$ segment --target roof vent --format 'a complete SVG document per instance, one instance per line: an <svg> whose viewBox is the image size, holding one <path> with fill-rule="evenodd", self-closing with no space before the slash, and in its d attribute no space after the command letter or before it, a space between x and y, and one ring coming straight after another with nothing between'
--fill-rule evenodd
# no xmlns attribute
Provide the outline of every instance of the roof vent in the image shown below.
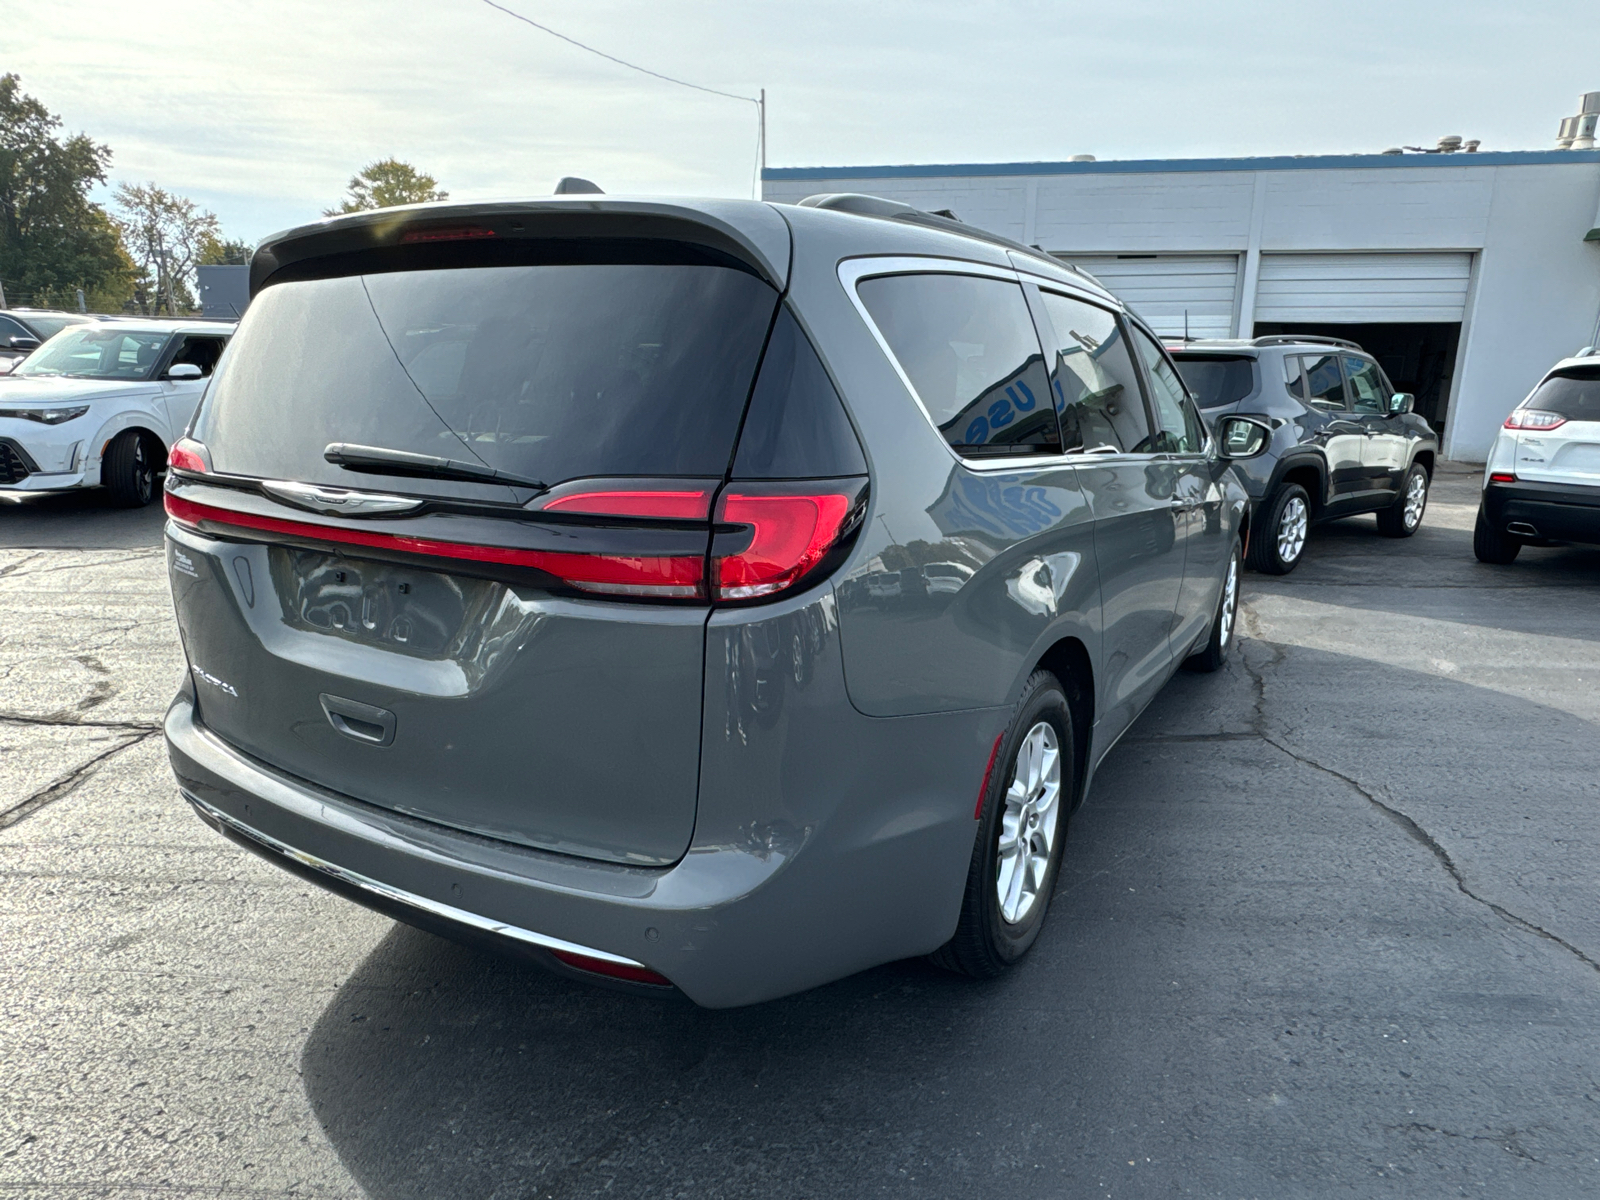
<svg viewBox="0 0 1600 1200"><path fill-rule="evenodd" d="M1073 162L1096 162L1096 156L1092 154L1078 154L1070 156L1068 161Z"/></svg>
<svg viewBox="0 0 1600 1200"><path fill-rule="evenodd" d="M1595 148L1595 140L1600 128L1600 92L1592 92L1583 95L1580 100L1580 112L1561 121L1556 149L1588 150Z"/></svg>
<svg viewBox="0 0 1600 1200"><path fill-rule="evenodd" d="M1453 153L1460 149L1464 139L1459 135L1450 135L1439 138L1437 145L1438 151L1442 153Z"/></svg>
<svg viewBox="0 0 1600 1200"><path fill-rule="evenodd" d="M591 181L578 177L567 176L560 179L555 186L553 194L560 195L587 194L604 194L602 189Z"/></svg>

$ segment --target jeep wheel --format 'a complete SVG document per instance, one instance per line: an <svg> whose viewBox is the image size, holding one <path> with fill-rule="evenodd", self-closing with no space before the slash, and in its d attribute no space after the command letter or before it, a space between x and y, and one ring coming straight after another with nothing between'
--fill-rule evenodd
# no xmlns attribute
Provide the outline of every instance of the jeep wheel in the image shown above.
<svg viewBox="0 0 1600 1200"><path fill-rule="evenodd" d="M1481 562L1494 565L1508 565L1516 559L1524 543L1515 536L1496 529L1490 524L1480 503L1474 530L1473 545L1476 558Z"/></svg>
<svg viewBox="0 0 1600 1200"><path fill-rule="evenodd" d="M1378 532L1389 537L1402 538L1412 536L1420 526L1427 503L1429 487L1429 478L1426 468L1415 463L1407 475L1405 482L1395 503L1377 513Z"/></svg>
<svg viewBox="0 0 1600 1200"><path fill-rule="evenodd" d="M1310 523L1310 499L1304 488L1297 484L1288 484L1272 495L1264 508L1264 519L1253 522L1247 563L1252 569L1266 573L1283 575L1292 571L1301 559L1306 542Z"/></svg>

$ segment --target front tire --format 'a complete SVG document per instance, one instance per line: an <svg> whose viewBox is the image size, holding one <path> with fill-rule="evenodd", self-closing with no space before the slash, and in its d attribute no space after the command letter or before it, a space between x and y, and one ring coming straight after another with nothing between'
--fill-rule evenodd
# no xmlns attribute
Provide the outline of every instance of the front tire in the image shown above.
<svg viewBox="0 0 1600 1200"><path fill-rule="evenodd" d="M995 978L1025 954L1041 930L1059 868L1076 772L1072 717L1061 683L1049 671L1035 671L1028 680L1014 717L1004 734L984 795L963 903L954 937L930 957L936 965L976 978Z"/></svg>
<svg viewBox="0 0 1600 1200"><path fill-rule="evenodd" d="M1236 540L1231 552L1218 606L1207 642L1201 650L1189 656L1182 665L1185 670L1204 673L1216 672L1224 665L1233 647L1239 598L1239 586L1242 570L1240 546Z"/></svg>
<svg viewBox="0 0 1600 1200"><path fill-rule="evenodd" d="M1293 570L1302 558L1310 526L1311 507L1308 492L1298 484L1287 484L1273 494L1264 506L1263 519L1252 523L1252 533L1247 561L1250 568L1263 573L1283 575Z"/></svg>
<svg viewBox="0 0 1600 1200"><path fill-rule="evenodd" d="M1474 530L1473 547L1476 558L1481 562L1493 565L1508 565L1516 559L1524 543L1518 538L1494 528L1488 520L1480 503Z"/></svg>
<svg viewBox="0 0 1600 1200"><path fill-rule="evenodd" d="M113 503L118 507L135 508L148 506L156 496L156 461L151 449L154 440L138 431L128 430L118 435L107 450L102 465L102 482L109 492Z"/></svg>
<svg viewBox="0 0 1600 1200"><path fill-rule="evenodd" d="M1385 536L1396 538L1410 537L1420 528L1427 502L1430 482L1427 470L1419 464L1414 464L1408 473L1395 504L1376 513L1379 532Z"/></svg>

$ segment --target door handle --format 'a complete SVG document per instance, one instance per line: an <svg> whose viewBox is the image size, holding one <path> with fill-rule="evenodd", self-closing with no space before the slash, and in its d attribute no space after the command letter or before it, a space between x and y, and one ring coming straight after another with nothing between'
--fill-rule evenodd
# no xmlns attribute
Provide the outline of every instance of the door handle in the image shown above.
<svg viewBox="0 0 1600 1200"><path fill-rule="evenodd" d="M340 733L356 741L382 747L391 745L395 737L396 719L392 711L329 694L319 694L319 702L331 725Z"/></svg>

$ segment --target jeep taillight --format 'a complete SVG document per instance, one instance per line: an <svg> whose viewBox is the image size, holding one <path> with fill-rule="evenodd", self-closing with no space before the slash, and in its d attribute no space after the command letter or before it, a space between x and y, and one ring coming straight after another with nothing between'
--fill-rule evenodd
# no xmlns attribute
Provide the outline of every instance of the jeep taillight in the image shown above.
<svg viewBox="0 0 1600 1200"><path fill-rule="evenodd" d="M859 521L861 481L847 481L844 486L832 487L825 485L731 483L718 500L715 521L718 526L742 526L747 532L748 544L738 551L719 555L714 547L712 572L716 599L727 601L755 599L775 595L800 583L838 547Z"/></svg>

